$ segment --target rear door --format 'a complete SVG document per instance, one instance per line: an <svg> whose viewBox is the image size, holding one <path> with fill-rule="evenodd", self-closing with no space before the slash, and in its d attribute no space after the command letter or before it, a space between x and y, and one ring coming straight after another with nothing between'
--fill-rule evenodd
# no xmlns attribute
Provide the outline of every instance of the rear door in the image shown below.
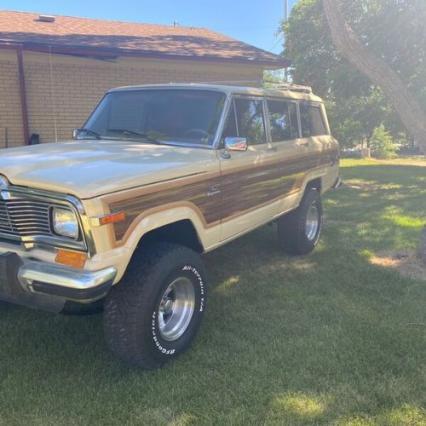
<svg viewBox="0 0 426 426"><path fill-rule="evenodd" d="M287 210L287 202L286 198L300 191L300 187L305 173L310 167L308 142L300 137L300 128L298 106L297 101L289 100L281 98L269 98L267 101L267 119L270 130L272 148L275 153L276 187L276 191L283 199L281 206L281 211Z"/></svg>

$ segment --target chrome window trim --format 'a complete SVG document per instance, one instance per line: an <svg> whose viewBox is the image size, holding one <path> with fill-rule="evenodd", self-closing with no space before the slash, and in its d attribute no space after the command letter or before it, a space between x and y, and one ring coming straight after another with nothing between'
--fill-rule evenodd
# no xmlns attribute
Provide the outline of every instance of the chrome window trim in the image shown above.
<svg viewBox="0 0 426 426"><path fill-rule="evenodd" d="M79 199L71 195L58 193L25 187L10 185L6 188L1 190L1 195L4 200L28 198L30 200L42 201L47 204L60 205L68 208L72 210L76 216L79 224L81 235L81 240L77 241L70 238L53 235L16 236L0 232L0 239L7 241L14 241L22 244L25 249L30 249L36 246L51 248L68 248L88 252L90 258L96 253L89 220L85 212L83 205Z"/></svg>

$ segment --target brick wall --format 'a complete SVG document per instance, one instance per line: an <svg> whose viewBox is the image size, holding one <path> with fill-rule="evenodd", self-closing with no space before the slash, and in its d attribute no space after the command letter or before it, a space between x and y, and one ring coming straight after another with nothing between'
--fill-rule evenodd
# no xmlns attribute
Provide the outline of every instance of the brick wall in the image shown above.
<svg viewBox="0 0 426 426"><path fill-rule="evenodd" d="M225 81L258 80L262 77L262 70L256 66L182 61L121 58L114 61L108 61L29 52L24 52L24 62L29 118L30 133L39 133L42 142L71 139L72 128L80 127L106 90L113 87L125 85L155 83ZM15 52L0 52L0 147L4 147L4 127L9 128L9 146L23 145L23 140L17 70Z"/></svg>
<svg viewBox="0 0 426 426"><path fill-rule="evenodd" d="M8 145L9 147L21 145L23 140L23 132L21 112L21 106L19 92L19 87L18 70L16 53L13 51L0 51L0 148Z"/></svg>

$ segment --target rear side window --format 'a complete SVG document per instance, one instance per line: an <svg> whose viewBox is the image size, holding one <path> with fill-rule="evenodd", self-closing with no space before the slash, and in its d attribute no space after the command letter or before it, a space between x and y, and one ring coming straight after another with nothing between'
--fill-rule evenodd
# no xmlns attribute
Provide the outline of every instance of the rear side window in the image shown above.
<svg viewBox="0 0 426 426"><path fill-rule="evenodd" d="M300 103L300 112L302 131L302 136L305 137L317 136L324 135L328 134L327 129L325 124L320 106L312 105L305 103Z"/></svg>
<svg viewBox="0 0 426 426"><path fill-rule="evenodd" d="M292 102L275 100L267 100L268 108L268 113L270 125L272 142L285 141L298 138L298 129L297 108L296 103Z"/></svg>
<svg viewBox="0 0 426 426"><path fill-rule="evenodd" d="M249 145L253 145L266 143L265 125L263 115L263 100L241 99L235 99L236 115L237 120L238 136L246 138Z"/></svg>

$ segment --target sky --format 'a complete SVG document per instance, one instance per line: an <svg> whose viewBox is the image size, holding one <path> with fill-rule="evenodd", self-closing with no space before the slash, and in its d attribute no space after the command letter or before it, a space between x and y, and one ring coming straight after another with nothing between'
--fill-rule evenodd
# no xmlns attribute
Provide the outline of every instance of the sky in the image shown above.
<svg viewBox="0 0 426 426"><path fill-rule="evenodd" d="M284 0L120 0L36 0L2 0L1 9L36 12L51 14L75 16L124 21L154 23L169 25L176 21L179 25L205 27L220 32L258 47L277 53L282 52L282 38L277 35L277 31L284 14ZM289 0L290 7L298 0Z"/></svg>

